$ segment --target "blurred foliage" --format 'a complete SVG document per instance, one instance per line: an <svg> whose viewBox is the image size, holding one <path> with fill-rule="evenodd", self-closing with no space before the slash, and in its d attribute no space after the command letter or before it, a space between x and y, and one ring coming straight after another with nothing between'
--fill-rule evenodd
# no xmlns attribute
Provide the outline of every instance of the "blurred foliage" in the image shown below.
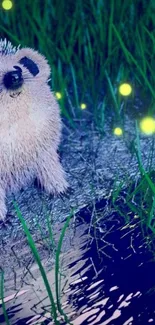
<svg viewBox="0 0 155 325"><path fill-rule="evenodd" d="M121 117L120 109L122 100L117 91L119 84L125 81L129 81L133 86L133 99L136 94L138 88L143 99L149 98L148 109L154 111L153 103L155 98L155 76L154 72L155 68L155 10L154 1L138 0L135 1L131 0L88 0L67 1L61 0L29 0L25 1L21 0L14 0L12 9L7 11L1 7L0 12L0 27L1 37L9 39L14 45L28 46L37 49L46 56L52 68L52 75L51 86L55 91L59 91L62 95L60 102L62 113L71 120L75 117L81 117L85 112L81 112L80 105L83 102L87 104L87 109L93 117L100 130L104 127L105 113L107 108L113 119L119 120Z"/></svg>

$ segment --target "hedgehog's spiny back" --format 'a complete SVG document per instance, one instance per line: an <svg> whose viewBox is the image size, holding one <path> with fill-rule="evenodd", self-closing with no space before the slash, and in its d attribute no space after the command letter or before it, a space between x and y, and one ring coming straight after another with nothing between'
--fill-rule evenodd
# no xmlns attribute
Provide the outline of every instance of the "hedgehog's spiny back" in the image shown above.
<svg viewBox="0 0 155 325"><path fill-rule="evenodd" d="M12 43L5 38L4 40L2 39L0 39L0 55L4 55L16 53L19 49L20 48L20 44L18 47L13 46Z"/></svg>

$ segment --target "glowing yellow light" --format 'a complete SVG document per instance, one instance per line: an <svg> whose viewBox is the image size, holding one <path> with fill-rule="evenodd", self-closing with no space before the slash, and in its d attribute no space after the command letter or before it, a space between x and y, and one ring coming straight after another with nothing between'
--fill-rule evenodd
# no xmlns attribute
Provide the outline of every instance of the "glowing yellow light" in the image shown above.
<svg viewBox="0 0 155 325"><path fill-rule="evenodd" d="M125 83L121 85L120 84L119 90L120 94L124 96L127 96L131 94L132 90L132 88L130 84L126 83Z"/></svg>
<svg viewBox="0 0 155 325"><path fill-rule="evenodd" d="M114 134L118 136L122 135L123 132L121 128L117 127L114 129Z"/></svg>
<svg viewBox="0 0 155 325"><path fill-rule="evenodd" d="M147 117L143 118L140 122L140 128L142 132L149 135L150 134L154 133L155 131L155 120L151 117Z"/></svg>
<svg viewBox="0 0 155 325"><path fill-rule="evenodd" d="M12 8L13 4L11 0L4 0L2 3L2 5L3 9L8 10L10 10Z"/></svg>
<svg viewBox="0 0 155 325"><path fill-rule="evenodd" d="M81 109L86 109L87 107L88 106L84 103L83 103L80 105Z"/></svg>
<svg viewBox="0 0 155 325"><path fill-rule="evenodd" d="M60 92L56 92L56 95L57 99L61 99L62 97L61 93Z"/></svg>

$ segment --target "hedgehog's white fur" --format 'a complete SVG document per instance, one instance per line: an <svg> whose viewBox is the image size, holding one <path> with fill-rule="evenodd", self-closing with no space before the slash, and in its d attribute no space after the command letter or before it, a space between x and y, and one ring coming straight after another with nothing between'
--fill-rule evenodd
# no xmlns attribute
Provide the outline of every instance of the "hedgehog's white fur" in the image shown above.
<svg viewBox="0 0 155 325"><path fill-rule="evenodd" d="M8 51L1 50L8 46L4 46L4 42L0 41L0 219L4 221L7 211L5 202L6 194L10 192L14 193L30 183L36 176L46 192L55 194L63 192L67 189L68 184L65 178L65 173L59 161L57 151L60 140L61 130L61 122L58 104L47 82L50 75L50 68L45 58L36 51L29 48L17 49L13 48ZM3 85L3 77L5 73L14 70L13 66L17 66L21 67L24 80L23 86L18 91L5 89ZM26 56L35 62L39 68L39 73L34 77L25 66L19 63L19 60Z"/></svg>

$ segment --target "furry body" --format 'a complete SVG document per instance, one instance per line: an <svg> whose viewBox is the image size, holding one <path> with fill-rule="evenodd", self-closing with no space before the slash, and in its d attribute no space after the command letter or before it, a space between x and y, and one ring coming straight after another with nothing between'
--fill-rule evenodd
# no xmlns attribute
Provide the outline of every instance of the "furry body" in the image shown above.
<svg viewBox="0 0 155 325"><path fill-rule="evenodd" d="M60 140L61 132L61 122L58 104L47 83L48 78L50 74L50 68L45 58L36 51L26 48L11 54L0 54L0 219L4 220L7 212L5 201L6 194L9 192L14 193L30 183L33 179L37 178L41 185L47 193L56 194L64 192L69 185L65 179L65 173L59 161L57 151ZM17 71L17 67L19 69L23 80L21 86L14 89L7 89L4 85L4 76L11 71ZM31 62L33 67L33 62L35 63L33 69L31 67ZM31 61L29 61L22 58L27 58Z"/></svg>

